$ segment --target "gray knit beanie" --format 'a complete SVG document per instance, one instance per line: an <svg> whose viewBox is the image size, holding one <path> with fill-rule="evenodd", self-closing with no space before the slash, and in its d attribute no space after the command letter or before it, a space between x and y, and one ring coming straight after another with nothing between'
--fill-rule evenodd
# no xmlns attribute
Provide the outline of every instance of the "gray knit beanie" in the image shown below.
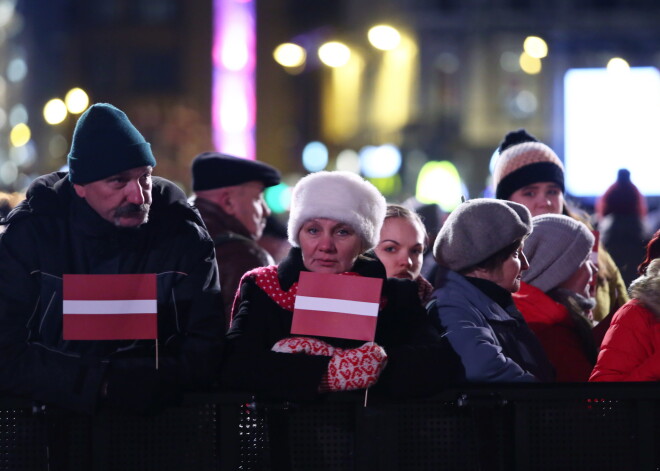
<svg viewBox="0 0 660 471"><path fill-rule="evenodd" d="M442 227L434 244L433 252L435 260L441 265L455 271L459 271L478 264L519 239L522 239L531 232L531 214L525 206L514 202L502 200L481 198L467 201L458 206L448 217Z"/></svg>
<svg viewBox="0 0 660 471"><path fill-rule="evenodd" d="M545 292L549 291L568 279L590 255L594 244L595 238L585 224L565 215L551 214L544 214L532 218L533 231L525 241L524 252L530 265L529 269L522 273L523 281Z"/></svg>

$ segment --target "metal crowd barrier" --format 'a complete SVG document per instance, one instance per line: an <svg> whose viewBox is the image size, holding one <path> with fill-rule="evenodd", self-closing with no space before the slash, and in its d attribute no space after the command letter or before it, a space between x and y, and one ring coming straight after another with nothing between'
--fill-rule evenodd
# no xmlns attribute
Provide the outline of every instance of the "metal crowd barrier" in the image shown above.
<svg viewBox="0 0 660 471"><path fill-rule="evenodd" d="M148 418L107 411L91 417L48 407L38 407L24 400L0 396L0 470L99 471L278 470L507 470L660 470L659 416L660 385L649 383L612 383L608 384L478 385L451 388L431 398L389 402L371 394L366 408L363 393L330 394L319 402L300 404L255 401L251 394L189 394L182 405Z"/></svg>

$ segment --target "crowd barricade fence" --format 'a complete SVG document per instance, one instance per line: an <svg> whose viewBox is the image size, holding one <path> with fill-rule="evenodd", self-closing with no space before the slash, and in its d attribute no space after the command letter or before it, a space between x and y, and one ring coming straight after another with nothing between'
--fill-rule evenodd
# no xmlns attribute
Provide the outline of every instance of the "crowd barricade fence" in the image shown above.
<svg viewBox="0 0 660 471"><path fill-rule="evenodd" d="M330 394L312 403L293 403L258 400L251 394L232 393L188 394L180 405L151 416L139 416L107 410L90 417L16 398L0 396L0 470L98 471L313 470L421 470L660 470L660 385L653 383L578 383L572 384L495 384L452 387L431 398L387 400L370 393L365 404L365 392Z"/></svg>

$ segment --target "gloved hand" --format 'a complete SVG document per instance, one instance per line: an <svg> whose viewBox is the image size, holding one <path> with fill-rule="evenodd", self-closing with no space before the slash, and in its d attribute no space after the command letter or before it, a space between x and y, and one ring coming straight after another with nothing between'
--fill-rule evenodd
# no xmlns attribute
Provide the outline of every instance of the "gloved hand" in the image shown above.
<svg viewBox="0 0 660 471"><path fill-rule="evenodd" d="M378 345L370 342L365 344L358 348L345 350L337 349L329 362L327 370L323 378L319 390L324 391L344 391L368 388L376 383L387 362L387 355L384 349Z"/></svg>
<svg viewBox="0 0 660 471"><path fill-rule="evenodd" d="M319 339L308 337L289 337L276 342L271 349L272 351L282 353L303 353L313 355L332 356L337 349L331 345Z"/></svg>

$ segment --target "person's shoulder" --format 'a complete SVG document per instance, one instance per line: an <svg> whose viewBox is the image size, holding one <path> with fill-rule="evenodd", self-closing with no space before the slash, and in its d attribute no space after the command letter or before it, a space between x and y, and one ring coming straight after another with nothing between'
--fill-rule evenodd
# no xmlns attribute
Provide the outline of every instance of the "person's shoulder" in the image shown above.
<svg viewBox="0 0 660 471"><path fill-rule="evenodd" d="M171 229L181 226L181 227L192 226L205 238L210 239L210 238L198 210L190 203L184 192L181 188L171 181L161 177L152 177L152 206L150 210L150 223L157 225L163 225Z"/></svg>
<svg viewBox="0 0 660 471"><path fill-rule="evenodd" d="M14 223L36 216L41 216L56 217L63 214L62 209L70 199L71 185L65 172L54 172L37 177L28 187L25 194L25 197L7 216L5 224Z"/></svg>

